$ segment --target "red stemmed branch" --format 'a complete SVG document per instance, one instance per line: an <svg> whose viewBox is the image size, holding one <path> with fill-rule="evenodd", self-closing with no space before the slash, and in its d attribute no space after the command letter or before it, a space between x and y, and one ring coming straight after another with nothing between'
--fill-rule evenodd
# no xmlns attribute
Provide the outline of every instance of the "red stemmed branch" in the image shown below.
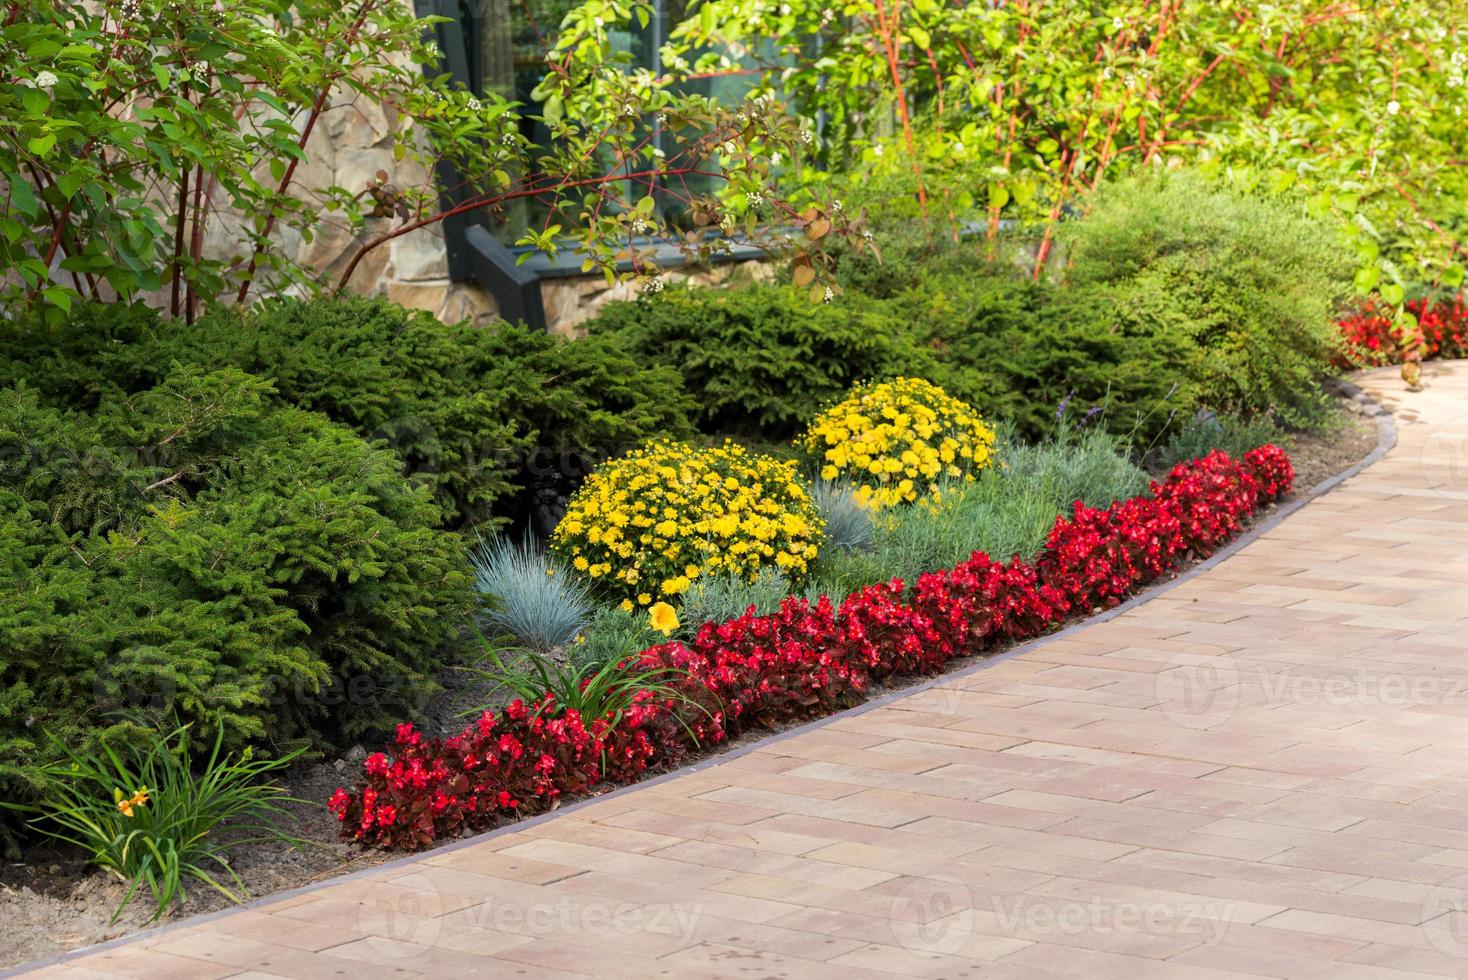
<svg viewBox="0 0 1468 980"><path fill-rule="evenodd" d="M556 194L579 188L603 186L626 181L647 180L693 175L723 177L720 173L694 166L661 168L631 172L617 172L574 180L559 180L548 186L527 186L497 194L478 195L455 206L414 219L372 237L356 249L335 286L334 292L339 294L343 291L362 259L374 249L406 234L438 224L449 218L493 207L514 200Z"/></svg>

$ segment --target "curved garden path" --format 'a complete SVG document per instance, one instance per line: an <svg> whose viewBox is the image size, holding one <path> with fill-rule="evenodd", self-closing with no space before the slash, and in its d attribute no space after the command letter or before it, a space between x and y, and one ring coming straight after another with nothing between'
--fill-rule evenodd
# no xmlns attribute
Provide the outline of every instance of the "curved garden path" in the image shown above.
<svg viewBox="0 0 1468 980"><path fill-rule="evenodd" d="M1399 441L1383 459L1173 589L996 662L684 771L485 838L81 955L44 971L62 977L631 976L762 978L989 977L1355 977L1468 976L1468 732L1468 363L1429 365L1427 391L1407 396L1391 371L1366 376L1364 386L1395 413Z"/></svg>

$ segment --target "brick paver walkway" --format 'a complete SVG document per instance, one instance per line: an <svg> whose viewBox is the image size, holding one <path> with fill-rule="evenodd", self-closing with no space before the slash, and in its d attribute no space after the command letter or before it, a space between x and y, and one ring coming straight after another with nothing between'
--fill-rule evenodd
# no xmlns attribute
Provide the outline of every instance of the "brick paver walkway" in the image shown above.
<svg viewBox="0 0 1468 980"><path fill-rule="evenodd" d="M503 835L76 959L47 971L64 977L633 976L761 978L992 977L1355 977L1468 976L1468 816L1468 364L1432 366L1428 391L1408 396L1390 371L1367 378L1367 388L1396 410L1400 441L1386 458L1210 570L1133 609L992 667Z"/></svg>

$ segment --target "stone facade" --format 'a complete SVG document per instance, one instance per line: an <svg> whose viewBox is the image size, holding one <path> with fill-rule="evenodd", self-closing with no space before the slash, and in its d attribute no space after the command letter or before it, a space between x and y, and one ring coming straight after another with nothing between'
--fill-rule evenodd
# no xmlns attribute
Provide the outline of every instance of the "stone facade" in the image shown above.
<svg viewBox="0 0 1468 980"><path fill-rule="evenodd" d="M447 322L468 320L481 325L497 316L495 299L476 283L456 283L449 279L442 227L432 226L398 238L367 254L356 270L347 288L360 295L383 295L404 306L426 310ZM333 106L324 116L295 182L298 187L340 186L353 190L365 187L383 169L400 185L421 185L427 176L418 165L392 159L394 117L382 107L363 99L353 104ZM630 282L608 286L602 275L543 278L540 290L549 330L569 337L606 302L636 297L639 286ZM318 270L330 282L339 277L360 242L354 235L326 218L308 243L300 238L285 243L302 266ZM773 273L766 263L746 261L702 268L668 269L664 278L670 282L688 281L714 287L735 280L764 280Z"/></svg>

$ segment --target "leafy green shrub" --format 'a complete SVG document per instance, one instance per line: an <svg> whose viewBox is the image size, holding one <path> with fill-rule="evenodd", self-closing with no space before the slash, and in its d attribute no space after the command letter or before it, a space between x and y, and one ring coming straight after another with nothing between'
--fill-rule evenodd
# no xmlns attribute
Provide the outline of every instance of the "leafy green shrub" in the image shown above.
<svg viewBox="0 0 1468 980"><path fill-rule="evenodd" d="M474 609L468 569L459 536L439 530L440 516L426 489L403 480L397 458L319 415L277 405L270 384L231 367L213 371L177 367L156 386L128 394L107 390L89 412L51 407L29 388L0 389L0 540L7 544L0 594L0 704L23 706L0 719L0 743L9 748L0 778L33 791L45 780L37 767L50 760L40 733L49 731L73 746L139 737L164 713L208 731L222 725L227 747L263 740L289 745L312 739L350 738L417 710Z"/></svg>
<svg viewBox="0 0 1468 980"><path fill-rule="evenodd" d="M509 520L524 521L543 499L563 498L596 462L656 435L687 435L687 401L674 370L641 364L611 340L570 342L519 326L445 325L422 311L410 311L381 299L279 301L247 314L222 309L189 325L168 321L139 306L84 306L56 330L40 330L27 322L0 329L0 384L22 380L71 404L93 404L112 388L131 393L156 385L175 362L214 368L233 367L272 380L277 400L328 416L369 439L386 441L412 477L430 487L447 524L497 526Z"/></svg>
<svg viewBox="0 0 1468 980"><path fill-rule="evenodd" d="M779 286L752 286L729 290L677 288L635 301L609 304L587 325L591 338L616 337L646 363L663 364L679 371L696 404L692 414L701 431L786 438L826 404L844 394L857 381L908 374L926 377L943 374L938 359L907 331L854 294L828 305L813 305L803 293Z"/></svg>
<svg viewBox="0 0 1468 980"><path fill-rule="evenodd" d="M483 617L500 631L528 649L543 653L567 646L581 633L591 616L593 603L589 590L581 579L571 576L559 562L542 552L533 539L528 535L518 544L503 537L481 540L469 556L475 571L476 588L490 601Z"/></svg>
<svg viewBox="0 0 1468 980"><path fill-rule="evenodd" d="M57 740L54 748L66 761L47 767L50 789L39 805L14 808L38 814L31 822L41 833L79 848L95 864L129 885L112 918L113 923L144 888L155 902L155 920L176 900L183 901L187 881L200 882L238 903L245 897L244 884L227 860L230 850L267 841L291 841L275 823L286 800L283 790L263 777L288 765L294 754L274 759L256 759L248 746L237 757L222 753L223 731L217 730L211 751L201 760L193 755L187 725L145 743L97 752L80 752Z"/></svg>
<svg viewBox="0 0 1468 980"><path fill-rule="evenodd" d="M1303 203L1238 193L1187 172L1142 175L1101 189L1085 219L1068 225L1063 236L1070 262L1068 278L1073 285L1111 287L1131 305L1175 308L1182 330L1201 354L1177 365L1196 384L1201 403L1214 410L1248 414L1275 411L1288 425L1306 427L1322 422L1326 399L1320 387L1336 349L1334 313L1349 284L1349 263L1329 227L1305 215Z"/></svg>
<svg viewBox="0 0 1468 980"><path fill-rule="evenodd" d="M1105 407L1104 421L1115 433L1139 439L1151 438L1166 422L1165 406L1189 407L1195 394L1188 373L1194 350L1172 305L1104 286L1062 286L1032 283L997 265L977 265L965 275L937 275L886 303L891 319L911 324L942 357L950 383L944 387L977 407L986 417L1007 420L1024 439L1042 439L1054 432L1056 408L1069 397L1077 405Z"/></svg>

